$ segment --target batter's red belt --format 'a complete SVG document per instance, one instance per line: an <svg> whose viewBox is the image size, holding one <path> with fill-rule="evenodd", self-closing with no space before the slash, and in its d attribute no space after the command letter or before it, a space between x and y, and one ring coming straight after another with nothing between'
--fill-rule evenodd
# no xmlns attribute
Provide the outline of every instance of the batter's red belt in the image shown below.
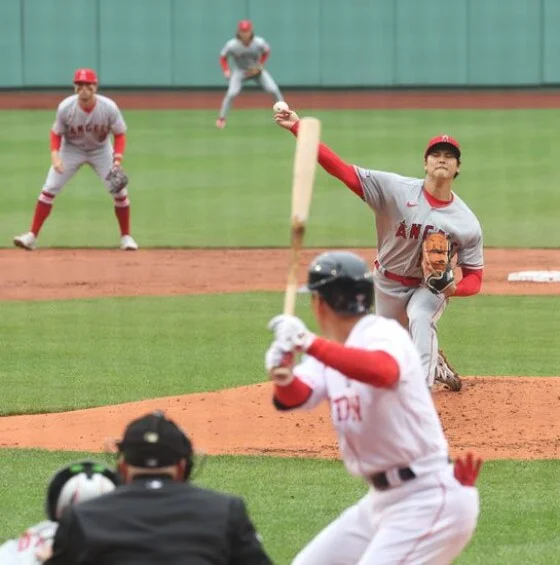
<svg viewBox="0 0 560 565"><path fill-rule="evenodd" d="M382 268L377 260L375 262L375 266L382 275L391 280L398 282L404 286L413 287L419 286L422 282L422 278L412 277L405 277L391 272L387 270Z"/></svg>
<svg viewBox="0 0 560 565"><path fill-rule="evenodd" d="M386 472L380 472L374 474L369 477L371 483L375 489L381 491L389 489L391 486L389 479ZM406 482L416 478L416 474L408 467L407 467L397 469L398 478L403 482Z"/></svg>

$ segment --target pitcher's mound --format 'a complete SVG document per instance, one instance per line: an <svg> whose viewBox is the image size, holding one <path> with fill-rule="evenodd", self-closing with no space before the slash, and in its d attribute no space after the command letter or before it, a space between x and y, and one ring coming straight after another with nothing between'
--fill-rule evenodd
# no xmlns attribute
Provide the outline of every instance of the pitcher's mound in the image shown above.
<svg viewBox="0 0 560 565"><path fill-rule="evenodd" d="M185 428L193 439L196 448L209 454L264 454L282 456L333 458L339 456L327 405L313 412L278 413L271 404L271 384L265 383L210 393L160 398L139 402L64 413L0 418L1 447L32 447L61 450L103 451L106 438L119 438L130 420L152 410L162 409ZM439 390L433 394L450 444L452 456L471 449L486 459L508 458L517 459L560 458L560 438L557 425L560 420L560 377L473 377L464 379L463 389L458 393Z"/></svg>

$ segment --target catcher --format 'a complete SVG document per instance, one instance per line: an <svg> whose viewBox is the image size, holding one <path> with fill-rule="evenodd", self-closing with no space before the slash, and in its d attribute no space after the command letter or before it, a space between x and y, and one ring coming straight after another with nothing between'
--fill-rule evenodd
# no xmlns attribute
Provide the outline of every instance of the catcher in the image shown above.
<svg viewBox="0 0 560 565"><path fill-rule="evenodd" d="M81 68L74 73L74 86L75 94L64 99L58 107L55 120L50 133L51 166L36 205L34 214L29 231L14 238L13 242L18 247L28 250L35 249L39 233L51 212L55 198L83 164L89 164L103 181L107 190L112 197L121 237L119 246L124 250L135 250L139 247L130 234L130 203L127 190L128 178L121 167L126 143L126 125L120 110L114 101L97 93L98 82L97 73L93 69ZM114 148L108 138L111 133L114 137Z"/></svg>
<svg viewBox="0 0 560 565"><path fill-rule="evenodd" d="M238 25L237 36L226 43L220 54L220 63L224 76L229 82L228 90L222 104L216 126L220 129L225 128L227 115L235 97L240 93L244 83L249 80L254 80L267 92L271 93L277 101L283 101L283 97L276 83L268 71L263 68L270 54L270 47L263 38L254 35L252 22L248 20L241 20ZM230 55L235 63L235 69L231 71L227 62Z"/></svg>
<svg viewBox="0 0 560 565"><path fill-rule="evenodd" d="M61 517L66 508L78 502L84 502L114 490L119 483L117 473L102 464L86 460L69 464L55 473L48 484L45 502L45 511L47 519L29 528L17 539L10 540L0 546L0 564L5 565L37 565L50 556L52 543Z"/></svg>
<svg viewBox="0 0 560 565"><path fill-rule="evenodd" d="M397 320L409 330L413 341L419 351L429 388L436 380L455 392L461 389L461 379L438 348L437 324L451 298L476 295L481 289L483 274L483 245L482 228L476 216L467 205L452 189L461 166L461 149L457 140L447 135L440 135L429 140L423 154L424 178L409 178L395 173L359 167L346 162L323 143L319 147L318 162L327 172L341 181L370 207L375 216L377 236L377 257L374 274L376 314ZM295 112L289 111L275 113L275 123L297 135L300 120ZM450 258L454 258L462 273L462 280L455 284ZM443 238L434 238L433 233L443 234Z"/></svg>

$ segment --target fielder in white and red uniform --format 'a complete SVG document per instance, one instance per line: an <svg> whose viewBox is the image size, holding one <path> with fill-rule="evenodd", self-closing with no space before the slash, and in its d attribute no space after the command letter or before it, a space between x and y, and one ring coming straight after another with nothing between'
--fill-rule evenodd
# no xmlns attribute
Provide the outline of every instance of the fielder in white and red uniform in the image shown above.
<svg viewBox="0 0 560 565"><path fill-rule="evenodd" d="M126 125L120 110L114 101L97 93L98 79L95 70L85 68L76 70L74 77L75 94L64 99L58 107L55 120L50 134L51 160L52 164L37 202L31 226L29 231L14 238L14 245L29 250L35 249L38 235L52 208L54 199L82 165L87 164L91 166L104 183L107 190L111 192L111 186L106 177L112 168L120 167L124 154L126 142ZM120 247L125 250L135 250L139 247L130 234L130 204L127 189L125 188L112 195L121 236ZM110 141L110 134L114 135L114 148Z"/></svg>
<svg viewBox="0 0 560 565"><path fill-rule="evenodd" d="M444 311L450 297L472 296L480 291L483 273L483 242L481 225L466 203L452 191L452 183L459 172L461 153L459 143L450 136L444 135L430 139L424 153L425 178L410 178L388 172L366 169L346 163L326 145L320 144L318 162L327 172L340 180L366 203L375 212L378 254L375 263L375 294L376 314L395 319L408 329L419 351L428 386L432 387L435 379L456 391L461 389L461 380L438 347L437 323ZM422 239L431 231L439 231L450 239L452 257L456 255L458 265L462 271L462 279L458 284L454 284L444 293L434 294L422 283ZM288 111L275 114L275 122L297 135L299 117L293 112Z"/></svg>
<svg viewBox="0 0 560 565"><path fill-rule="evenodd" d="M283 101L283 97L276 83L268 71L263 68L270 54L270 48L267 42L261 37L254 35L252 22L248 20L239 21L236 37L227 42L220 53L220 65L225 77L229 82L227 92L223 100L216 126L221 129L225 128L227 115L235 97L241 92L244 83L249 80L254 80L267 92L273 95L275 101ZM233 71L229 68L228 57L232 58L235 64ZM256 76L251 75L251 69L260 69L260 73Z"/></svg>
<svg viewBox="0 0 560 565"><path fill-rule="evenodd" d="M323 337L316 337L296 316L280 315L271 320L269 327L274 333L274 342L266 353L265 365L274 384L274 403L278 410L312 409L325 400L329 403L343 461L349 473L364 479L370 486L368 493L329 525L296 556L293 565L386 565L391 564L438 565L449 564L460 554L473 535L479 514L479 493L474 486L481 462L459 459L455 471L450 462L447 443L429 390L425 385L425 376L418 353L407 331L397 321L370 314L374 294L372 273L365 261L351 252L333 251L317 256L309 267L307 288L312 292L311 307ZM300 364L294 366L294 352L307 353Z"/></svg>
<svg viewBox="0 0 560 565"><path fill-rule="evenodd" d="M0 546L0 565L37 565L50 556L53 540L58 527L58 521L65 509L71 505L89 500L114 490L118 482L117 474L103 465L92 461L80 461L66 466L58 471L49 482L45 503L45 509L48 519L28 528L17 539L9 540Z"/></svg>

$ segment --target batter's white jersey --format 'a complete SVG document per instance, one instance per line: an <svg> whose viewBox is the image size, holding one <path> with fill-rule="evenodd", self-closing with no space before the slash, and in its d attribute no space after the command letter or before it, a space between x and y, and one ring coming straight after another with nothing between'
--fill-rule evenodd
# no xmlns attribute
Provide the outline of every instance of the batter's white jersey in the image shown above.
<svg viewBox="0 0 560 565"><path fill-rule="evenodd" d="M311 357L306 357L294 370L294 374L312 388L312 393L302 408L311 409L324 400L329 400L332 420L337 432L342 458L346 467L351 474L366 478L375 473L408 465L418 476L448 463L448 446L430 392L425 383L425 373L421 365L419 355L407 331L396 321L373 315L367 315L354 326L345 344L349 347L371 350L382 350L394 357L400 368L400 378L395 387L389 389L376 387L351 379Z"/></svg>
<svg viewBox="0 0 560 565"><path fill-rule="evenodd" d="M421 259L422 240L428 231L440 231L450 237L452 256L457 255L457 265L473 269L483 269L483 245L482 230L478 219L465 203L454 192L452 201L448 206L433 208L426 198L423 189L424 179L403 177L397 174L355 167L362 186L365 202L375 211L378 246L378 260L382 268L401 276L422 278Z"/></svg>
<svg viewBox="0 0 560 565"><path fill-rule="evenodd" d="M0 565L38 565L41 563L36 557L36 552L47 544L52 544L58 527L58 523L50 521L43 521L29 528L17 539L8 541L0 547Z"/></svg>
<svg viewBox="0 0 560 565"><path fill-rule="evenodd" d="M237 68L241 70L247 70L258 65L262 55L270 50L268 43L261 37L255 36L247 46L239 38L233 38L227 42L220 53L221 57L226 57L231 56L233 59Z"/></svg>
<svg viewBox="0 0 560 565"><path fill-rule="evenodd" d="M112 100L104 96L96 94L96 103L93 109L87 112L78 105L78 94L66 98L59 104L52 130L63 137L63 143L87 151L92 151L103 147L110 143L108 138L110 133L119 135L125 133L127 128L122 115L116 103Z"/></svg>

